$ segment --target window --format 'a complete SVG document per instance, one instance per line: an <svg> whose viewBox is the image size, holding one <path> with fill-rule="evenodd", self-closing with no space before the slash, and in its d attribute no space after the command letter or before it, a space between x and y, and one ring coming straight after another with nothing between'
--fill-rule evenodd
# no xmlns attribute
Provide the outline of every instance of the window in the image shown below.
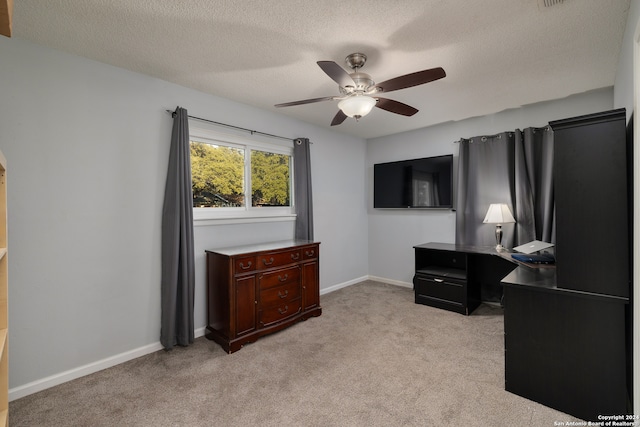
<svg viewBox="0 0 640 427"><path fill-rule="evenodd" d="M251 150L251 193L252 206L269 207L285 207L290 206L290 170L291 156L287 155L258 150Z"/></svg>
<svg viewBox="0 0 640 427"><path fill-rule="evenodd" d="M217 220L221 219L252 220L294 220L292 197L292 143L277 143L264 141L258 137L219 132L190 123L190 141L194 220Z"/></svg>
<svg viewBox="0 0 640 427"><path fill-rule="evenodd" d="M211 144L191 139L190 144L192 177L193 207L207 208L220 207L232 207L245 206L244 199L244 149Z"/></svg>

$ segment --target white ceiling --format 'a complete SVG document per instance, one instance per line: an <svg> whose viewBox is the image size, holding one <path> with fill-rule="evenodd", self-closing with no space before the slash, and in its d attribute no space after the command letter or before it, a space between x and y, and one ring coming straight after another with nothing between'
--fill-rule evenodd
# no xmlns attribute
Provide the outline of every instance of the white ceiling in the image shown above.
<svg viewBox="0 0 640 427"><path fill-rule="evenodd" d="M350 118L333 129L366 138L381 136L450 121L489 114L535 102L558 98L613 85L630 0L567 0L549 8L544 6L545 0L107 0L15 0L13 28L16 37L151 76L327 127L338 110L336 101L275 109L274 104L310 98L338 95L338 87L315 63L319 60L332 60L345 67L344 59L349 53L362 52L369 57L363 70L377 82L424 69L442 66L448 75L444 79L383 95L420 109L416 116L404 117L377 108L358 122ZM213 110L206 118L216 120Z"/></svg>

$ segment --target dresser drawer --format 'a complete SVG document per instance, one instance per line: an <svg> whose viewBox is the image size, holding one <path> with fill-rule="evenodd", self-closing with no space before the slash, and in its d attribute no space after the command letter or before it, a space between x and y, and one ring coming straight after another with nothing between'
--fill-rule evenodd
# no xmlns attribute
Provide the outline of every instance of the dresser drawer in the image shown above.
<svg viewBox="0 0 640 427"><path fill-rule="evenodd" d="M252 256L247 257L243 257L235 258L234 263L234 274L241 274L245 272L248 272L256 270L256 258Z"/></svg>
<svg viewBox="0 0 640 427"><path fill-rule="evenodd" d="M302 248L302 252L303 258L305 260L318 258L318 253L319 251L317 246L312 246L314 247L308 247Z"/></svg>
<svg viewBox="0 0 640 427"><path fill-rule="evenodd" d="M262 290L268 289L273 287L291 283L300 284L300 266L295 266L271 271L261 274L259 278L259 289Z"/></svg>
<svg viewBox="0 0 640 427"><path fill-rule="evenodd" d="M300 298L300 284L297 282L293 282L287 284L267 289L260 292L260 303L262 307L272 306L280 304L285 304Z"/></svg>
<svg viewBox="0 0 640 427"><path fill-rule="evenodd" d="M278 305L267 307L262 307L259 313L259 322L261 327L265 327L282 321L301 312L301 300L300 298L279 304Z"/></svg>
<svg viewBox="0 0 640 427"><path fill-rule="evenodd" d="M300 249L294 249L285 251L264 253L258 256L258 265L259 269L266 269L285 265L297 262L301 259Z"/></svg>
<svg viewBox="0 0 640 427"><path fill-rule="evenodd" d="M436 276L422 275L415 275L414 281L416 297L422 297L433 298L458 303L463 303L465 282L441 278Z"/></svg>

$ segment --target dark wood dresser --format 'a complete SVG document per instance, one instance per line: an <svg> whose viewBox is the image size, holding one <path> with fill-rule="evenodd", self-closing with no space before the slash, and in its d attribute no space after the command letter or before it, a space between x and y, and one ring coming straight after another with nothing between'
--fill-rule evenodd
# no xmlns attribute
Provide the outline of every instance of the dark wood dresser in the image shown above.
<svg viewBox="0 0 640 427"><path fill-rule="evenodd" d="M301 320L305 320L312 316L320 316L322 311L319 300L319 243L301 240L284 241L212 250L206 250L207 268L207 306L208 316L206 337L217 342L229 353L237 351L246 343L253 342L262 336L281 330Z"/></svg>

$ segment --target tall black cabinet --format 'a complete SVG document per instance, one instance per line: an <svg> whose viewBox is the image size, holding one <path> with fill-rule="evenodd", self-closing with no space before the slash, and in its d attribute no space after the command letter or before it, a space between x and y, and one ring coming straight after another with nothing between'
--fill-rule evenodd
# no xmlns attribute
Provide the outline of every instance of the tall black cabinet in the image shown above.
<svg viewBox="0 0 640 427"><path fill-rule="evenodd" d="M505 388L514 393L586 420L600 421L599 416L631 414L632 366L631 338L632 312L630 303L631 285L631 145L626 136L626 115L624 109L550 122L554 132L554 170L556 210L556 271L538 271L519 268L503 279L505 312Z"/></svg>
<svg viewBox="0 0 640 427"><path fill-rule="evenodd" d="M626 134L626 115L624 109L549 123L554 131L554 161L556 216L556 255L558 260L557 273L558 285L564 288L628 298L630 289L630 191L630 169L628 165Z"/></svg>

